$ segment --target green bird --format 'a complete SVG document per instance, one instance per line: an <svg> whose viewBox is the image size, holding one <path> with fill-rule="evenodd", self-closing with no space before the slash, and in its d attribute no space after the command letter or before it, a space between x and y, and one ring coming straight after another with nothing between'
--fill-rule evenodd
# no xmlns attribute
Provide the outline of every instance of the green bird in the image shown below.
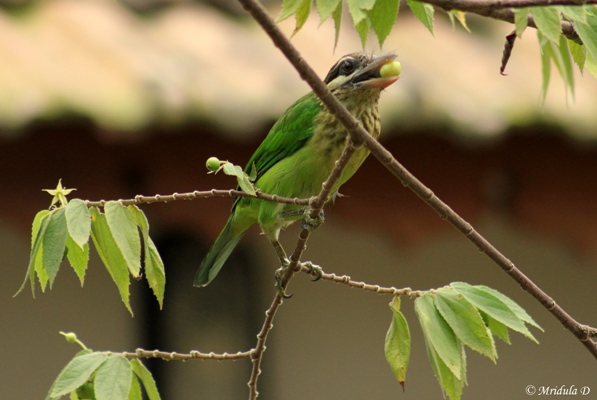
<svg viewBox="0 0 597 400"><path fill-rule="evenodd" d="M245 168L247 175L254 167L256 171L255 187L265 193L290 198L309 198L318 194L341 154L348 138L348 132L327 109L313 92L301 98L287 109L249 160ZM344 56L331 68L324 81L328 88L373 137L380 137L380 119L378 109L378 101L382 90L396 81L399 76L399 63L395 62L396 54L388 54L376 57L361 53L352 53ZM230 216L224 228L202 262L194 280L194 286L206 286L215 278L246 230L257 222L263 233L273 245L283 266L289 264L286 255L278 240L280 230L302 218L301 206L275 203L254 198L238 197L234 202ZM332 190L332 196L357 170L370 153L363 145L353 155Z"/></svg>

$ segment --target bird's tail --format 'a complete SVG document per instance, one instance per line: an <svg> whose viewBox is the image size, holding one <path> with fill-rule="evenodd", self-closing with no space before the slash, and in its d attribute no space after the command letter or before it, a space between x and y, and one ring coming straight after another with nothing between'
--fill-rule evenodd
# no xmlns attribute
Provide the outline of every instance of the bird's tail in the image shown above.
<svg viewBox="0 0 597 400"><path fill-rule="evenodd" d="M203 260L198 271L196 273L193 285L198 287L202 287L207 285L214 279L221 269L233 250L237 245L244 233L244 231L234 236L232 229L232 215L224 227L224 228L212 246Z"/></svg>

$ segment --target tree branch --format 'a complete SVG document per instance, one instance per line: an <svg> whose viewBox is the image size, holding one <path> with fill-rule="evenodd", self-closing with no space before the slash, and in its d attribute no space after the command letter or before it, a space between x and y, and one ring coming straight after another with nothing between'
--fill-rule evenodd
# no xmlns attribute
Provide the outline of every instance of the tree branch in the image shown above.
<svg viewBox="0 0 597 400"><path fill-rule="evenodd" d="M309 205L312 200L310 199L286 198L275 195L271 195L264 193L257 189L255 196L242 191L234 190L219 190L213 189L209 191L198 191L183 193L174 193L170 195L161 195L157 194L152 196L137 195L134 199L125 199L117 200L124 206L136 204L149 204L159 202L168 202L180 200L192 200L200 198L219 197L252 197L264 200L286 204L303 205ZM88 207L104 207L107 201L106 200L92 201L87 200L85 203Z"/></svg>
<svg viewBox="0 0 597 400"><path fill-rule="evenodd" d="M498 0L494 1L472 0L421 0L419 1L433 5L446 11L457 10L511 23L514 23L514 12L510 9L515 8L519 8L560 5L567 5L580 6L586 4L597 4L597 0L589 0L586 2L582 2L567 0ZM562 34L569 39L581 44L582 42L574 28L573 23L566 21L561 21ZM529 15L528 20L528 26L536 29L537 27L533 18Z"/></svg>
<svg viewBox="0 0 597 400"><path fill-rule="evenodd" d="M315 73L306 63L294 47L278 28L262 6L255 0L239 0L244 7L262 27L303 78L307 82L332 114L340 121L350 134L354 143L359 145L364 143L375 157L406 186L408 187L428 205L438 213L441 218L446 220L467 237L479 250L483 252L520 285L522 289L528 292L571 332L577 338L597 360L597 345L594 341L590 340L592 329L579 323L525 275L507 258L502 254L471 226L408 171L376 140L367 133L358 122L331 94L327 88ZM428 3L439 5L445 0L429 0ZM450 8L463 9L454 5ZM503 12L512 12L505 9Z"/></svg>
<svg viewBox="0 0 597 400"><path fill-rule="evenodd" d="M235 360L243 358L249 358L255 350L253 349L248 351L235 353L231 354L227 353L204 353L197 351L192 351L188 353L167 352L156 350L145 350L140 348L133 352L126 352L118 353L129 359L140 358L160 358L166 361L176 360L180 361L195 360L193 359L202 360L216 360L220 361L225 360ZM105 352L108 354L117 354L112 352Z"/></svg>

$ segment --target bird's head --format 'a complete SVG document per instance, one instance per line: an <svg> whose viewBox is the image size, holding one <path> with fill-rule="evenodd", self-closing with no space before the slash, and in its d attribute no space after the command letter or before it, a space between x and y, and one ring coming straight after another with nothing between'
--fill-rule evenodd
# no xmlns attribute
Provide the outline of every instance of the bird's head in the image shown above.
<svg viewBox="0 0 597 400"><path fill-rule="evenodd" d="M396 56L395 54L387 54L376 57L362 53L352 53L342 57L329 71L324 81L328 86L330 90L336 94L339 92L351 92L362 91L379 93L383 89L395 82L399 77L399 71L393 72L382 77L381 69L386 65L393 63Z"/></svg>

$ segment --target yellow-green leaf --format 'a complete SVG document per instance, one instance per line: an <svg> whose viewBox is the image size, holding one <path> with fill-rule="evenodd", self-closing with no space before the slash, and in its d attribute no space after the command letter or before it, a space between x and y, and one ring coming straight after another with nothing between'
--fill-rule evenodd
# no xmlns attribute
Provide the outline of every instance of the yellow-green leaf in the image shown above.
<svg viewBox="0 0 597 400"><path fill-rule="evenodd" d="M404 387L405 378L410 356L410 347L411 343L409 327L407 322L400 310L400 298L396 296L390 306L393 315L391 324L386 335L385 344L385 356L400 384Z"/></svg>
<svg viewBox="0 0 597 400"><path fill-rule="evenodd" d="M141 262L141 244L136 222L134 217L129 209L116 201L108 201L104 207L106 220L115 242L124 257L127 266L132 276L136 278L140 276Z"/></svg>
<svg viewBox="0 0 597 400"><path fill-rule="evenodd" d="M377 36L381 48L385 40L391 31L399 13L399 0L377 0L368 15L371 25Z"/></svg>
<svg viewBox="0 0 597 400"><path fill-rule="evenodd" d="M157 388L155 381L149 370L137 359L130 360L130 363L132 368L136 375L138 376L142 383L149 400L159 400L161 399L159 394Z"/></svg>
<svg viewBox="0 0 597 400"><path fill-rule="evenodd" d="M514 12L515 21L516 35L521 38L523 32L526 28L528 24L528 20L529 8L519 8L513 10Z"/></svg>
<svg viewBox="0 0 597 400"><path fill-rule="evenodd" d="M539 31L547 38L554 43L558 43L561 32L560 14L558 10L552 7L531 7L531 13Z"/></svg>
<svg viewBox="0 0 597 400"><path fill-rule="evenodd" d="M430 32L433 36L434 18L434 9L432 5L415 0L407 0L407 3L413 13L423 24Z"/></svg>
<svg viewBox="0 0 597 400"><path fill-rule="evenodd" d="M129 274L126 262L112 235L111 231L106 220L106 216L99 211L95 206L90 209L92 221L92 238L96 249L101 259L117 287L121 296L121 298L129 312L133 314L130 304L129 297Z"/></svg>
<svg viewBox="0 0 597 400"><path fill-rule="evenodd" d="M66 243L67 253L67 258L70 264L79 278L82 286L83 286L84 282L85 272L88 264L89 256L89 244L85 243L82 250L75 241L69 236Z"/></svg>
<svg viewBox="0 0 597 400"><path fill-rule="evenodd" d="M68 231L70 236L77 245L82 249L89 239L91 228L91 220L88 208L83 200L79 199L73 199L66 205L66 219Z"/></svg>
<svg viewBox="0 0 597 400"><path fill-rule="evenodd" d="M65 211L65 207L51 211L52 216L43 235L43 267L47 274L51 289L65 252L66 244L66 240L68 235Z"/></svg>
<svg viewBox="0 0 597 400"><path fill-rule="evenodd" d="M371 10L374 5L376 0L347 0L348 6L349 11L353 21L355 28L367 17L367 12Z"/></svg>
<svg viewBox="0 0 597 400"><path fill-rule="evenodd" d="M110 354L97 370L94 381L95 392L96 400L127 400L131 388L133 372L130 363L124 356L116 354Z"/></svg>
<svg viewBox="0 0 597 400"><path fill-rule="evenodd" d="M338 7L339 4L341 4L341 0L316 0L316 4L318 12L320 16L320 22L322 22L329 18L335 11Z"/></svg>

